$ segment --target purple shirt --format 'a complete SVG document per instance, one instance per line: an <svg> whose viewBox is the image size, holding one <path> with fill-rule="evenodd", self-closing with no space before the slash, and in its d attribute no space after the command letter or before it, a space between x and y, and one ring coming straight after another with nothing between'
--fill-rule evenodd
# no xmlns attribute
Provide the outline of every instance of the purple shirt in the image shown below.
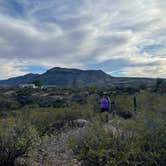
<svg viewBox="0 0 166 166"><path fill-rule="evenodd" d="M103 109L109 109L109 103L108 99L104 98L103 97L100 101L100 108Z"/></svg>

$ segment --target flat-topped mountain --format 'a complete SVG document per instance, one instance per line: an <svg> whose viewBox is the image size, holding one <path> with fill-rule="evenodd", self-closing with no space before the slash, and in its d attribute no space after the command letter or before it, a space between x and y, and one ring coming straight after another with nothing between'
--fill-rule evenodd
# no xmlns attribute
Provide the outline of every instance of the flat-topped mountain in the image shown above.
<svg viewBox="0 0 166 166"><path fill-rule="evenodd" d="M134 86L143 85L152 85L156 84L156 79L146 78L132 78L120 77L121 78L114 77L110 76L112 75L107 74L101 70L88 70L72 69L56 67L49 70L42 74L29 74L22 76L12 78L5 80L1 80L0 82L0 86L10 86L12 87L21 85L19 84L24 84L31 83L36 80L40 80L41 81L43 85L51 85L59 87L67 87L76 86L81 87L88 86L94 84L100 86L108 86L106 85L115 86L131 86L136 85Z"/></svg>
<svg viewBox="0 0 166 166"><path fill-rule="evenodd" d="M65 86L85 86L96 83L98 85L104 85L105 83L109 83L111 80L111 76L107 74L100 70L82 70L76 69L58 68L57 67L47 71L47 72L37 77L37 79L41 80L42 81L44 85L48 85Z"/></svg>
<svg viewBox="0 0 166 166"><path fill-rule="evenodd" d="M71 69L56 67L49 70L42 74L29 74L22 76L12 78L5 80L1 80L0 82L0 86L18 86L21 84L31 83L35 80L39 80L41 81L43 85L54 85L58 87L79 86L86 86L96 83L94 84L100 85L109 84L111 80L112 77L101 70L87 70Z"/></svg>

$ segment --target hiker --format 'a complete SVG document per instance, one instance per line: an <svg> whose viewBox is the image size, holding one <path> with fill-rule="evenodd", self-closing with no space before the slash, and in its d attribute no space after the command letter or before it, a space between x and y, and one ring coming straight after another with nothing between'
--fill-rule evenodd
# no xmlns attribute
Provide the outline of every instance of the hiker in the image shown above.
<svg viewBox="0 0 166 166"><path fill-rule="evenodd" d="M115 101L113 99L111 102L111 111L113 116L115 116Z"/></svg>
<svg viewBox="0 0 166 166"><path fill-rule="evenodd" d="M110 110L110 102L111 104L110 99L108 96L104 95L103 96L100 100L100 111L102 112L106 112L105 114L105 116L106 114L105 119L107 123L109 119L108 114Z"/></svg>
<svg viewBox="0 0 166 166"><path fill-rule="evenodd" d="M135 112L136 112L137 104L136 100L136 96L134 96L133 99L134 111Z"/></svg>
<svg viewBox="0 0 166 166"><path fill-rule="evenodd" d="M110 104L110 98L105 95L103 95L103 96L100 100L100 111L103 112L109 112Z"/></svg>

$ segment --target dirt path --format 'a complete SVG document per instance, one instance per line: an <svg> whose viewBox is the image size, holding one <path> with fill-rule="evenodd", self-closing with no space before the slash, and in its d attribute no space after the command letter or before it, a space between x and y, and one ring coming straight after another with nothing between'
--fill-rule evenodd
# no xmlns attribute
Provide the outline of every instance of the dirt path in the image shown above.
<svg viewBox="0 0 166 166"><path fill-rule="evenodd" d="M67 145L69 137L73 135L78 135L81 130L84 130L81 128L72 128L74 129L69 129L60 133L55 137L53 137L49 138L49 140L43 144L39 146L25 158L20 160L17 165L18 166L25 166L25 162L26 164L26 166L79 166L82 164L76 160L73 155L71 150L70 149L69 150Z"/></svg>

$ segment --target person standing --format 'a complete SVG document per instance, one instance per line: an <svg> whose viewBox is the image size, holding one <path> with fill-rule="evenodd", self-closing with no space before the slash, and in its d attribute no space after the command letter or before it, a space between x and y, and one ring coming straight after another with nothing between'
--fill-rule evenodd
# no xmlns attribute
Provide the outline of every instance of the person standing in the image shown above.
<svg viewBox="0 0 166 166"><path fill-rule="evenodd" d="M115 115L115 101L113 99L111 102L111 112L114 117Z"/></svg>
<svg viewBox="0 0 166 166"><path fill-rule="evenodd" d="M104 95L100 100L100 111L103 112L109 112L110 104L109 98Z"/></svg>
<svg viewBox="0 0 166 166"><path fill-rule="evenodd" d="M100 100L100 112L103 112L101 113L105 112L105 121L108 122L109 118L109 114L108 116L110 109L110 104L111 102L109 97L105 95L103 95L103 96Z"/></svg>
<svg viewBox="0 0 166 166"><path fill-rule="evenodd" d="M135 95L133 98L134 111L135 113L137 109L137 104L136 97Z"/></svg>

